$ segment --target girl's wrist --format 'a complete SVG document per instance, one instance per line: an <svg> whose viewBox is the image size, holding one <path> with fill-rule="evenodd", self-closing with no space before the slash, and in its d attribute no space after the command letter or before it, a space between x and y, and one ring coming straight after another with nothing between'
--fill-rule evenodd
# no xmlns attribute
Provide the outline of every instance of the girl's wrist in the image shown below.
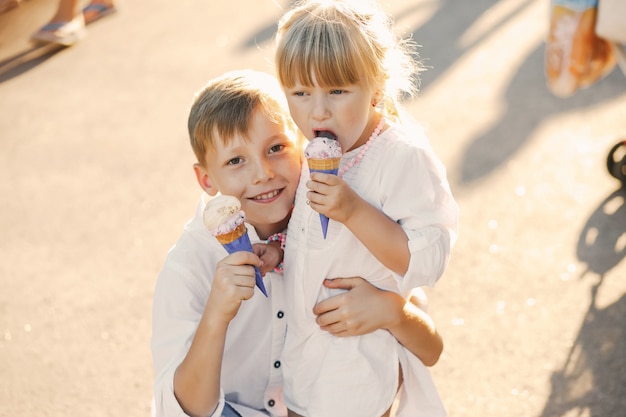
<svg viewBox="0 0 626 417"><path fill-rule="evenodd" d="M406 307L406 302L402 296L394 292L387 292L383 295L386 297L386 306L388 303L388 308L384 309L388 312L385 328L390 332L395 335L396 329L401 328L406 317L407 313L405 309Z"/></svg>
<svg viewBox="0 0 626 417"><path fill-rule="evenodd" d="M277 233L270 236L266 241L269 245L270 244L278 245L283 252L283 260L284 258L284 250L286 242L286 233ZM278 265L274 268L274 272L283 273L283 261L281 260Z"/></svg>
<svg viewBox="0 0 626 417"><path fill-rule="evenodd" d="M344 224L348 229L354 232L354 228L363 227L363 225L369 224L367 221L367 211L371 206L368 202L363 199L357 194L355 192L355 196L351 200L351 206L352 206Z"/></svg>

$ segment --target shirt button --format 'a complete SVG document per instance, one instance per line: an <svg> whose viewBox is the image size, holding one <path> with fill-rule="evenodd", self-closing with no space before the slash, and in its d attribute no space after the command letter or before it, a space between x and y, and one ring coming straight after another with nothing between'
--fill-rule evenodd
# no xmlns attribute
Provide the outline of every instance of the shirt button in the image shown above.
<svg viewBox="0 0 626 417"><path fill-rule="evenodd" d="M277 361L274 362L274 366L275 368L279 368L281 366L281 362L277 360Z"/></svg>
<svg viewBox="0 0 626 417"><path fill-rule="evenodd" d="M271 407L273 407L275 405L275 401L272 399L271 398L268 402L268 406Z"/></svg>
<svg viewBox="0 0 626 417"><path fill-rule="evenodd" d="M284 312L282 311L278 311L277 316L280 320L281 319L284 317Z"/></svg>

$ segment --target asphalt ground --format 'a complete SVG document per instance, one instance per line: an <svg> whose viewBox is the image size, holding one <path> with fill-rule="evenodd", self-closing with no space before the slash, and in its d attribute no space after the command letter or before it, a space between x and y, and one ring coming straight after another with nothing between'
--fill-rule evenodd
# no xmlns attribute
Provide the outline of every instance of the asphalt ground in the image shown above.
<svg viewBox="0 0 626 417"><path fill-rule="evenodd" d="M230 2L142 0L120 2L120 12L88 27L88 37L69 49L33 48L27 38L50 18L57 2L50 0L24 0L19 7L0 15L0 416L148 416L153 376L149 346L152 290L165 255L194 209L200 193L192 172L193 155L185 137L187 111L194 92L210 78L230 69L245 68L272 71L272 35L286 1L252 0ZM545 86L543 56L549 4L547 0L393 0L384 4L407 34L412 33L429 68L423 75L421 95L406 106L427 127L429 137L448 169L451 186L461 208L461 233L447 273L430 293L430 311L445 339L445 352L432 372L450 416L556 417L560 416L613 417L626 415L626 199L618 181L604 167L609 149L626 134L626 76L619 70L566 100L552 96Z"/></svg>

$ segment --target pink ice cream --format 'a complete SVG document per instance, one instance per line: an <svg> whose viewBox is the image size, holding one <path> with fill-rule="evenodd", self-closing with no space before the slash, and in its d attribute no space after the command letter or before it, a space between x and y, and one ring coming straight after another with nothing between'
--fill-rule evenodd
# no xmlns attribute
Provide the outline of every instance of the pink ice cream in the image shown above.
<svg viewBox="0 0 626 417"><path fill-rule="evenodd" d="M243 224L245 219L245 214L241 209L240 201L236 198L231 196L219 196L212 199L206 206L203 215L204 223L212 235L218 238L221 243L229 243L223 236L235 231L237 227Z"/></svg>
<svg viewBox="0 0 626 417"><path fill-rule="evenodd" d="M343 152L341 146L335 139L331 138L318 136L310 141L304 151L309 167L310 172L322 172L337 175L341 158ZM328 217L319 213L324 240L326 238L329 220Z"/></svg>
<svg viewBox="0 0 626 417"><path fill-rule="evenodd" d="M312 139L306 147L304 152L307 159L328 159L341 158L343 152L341 146L336 140L325 137L317 137Z"/></svg>

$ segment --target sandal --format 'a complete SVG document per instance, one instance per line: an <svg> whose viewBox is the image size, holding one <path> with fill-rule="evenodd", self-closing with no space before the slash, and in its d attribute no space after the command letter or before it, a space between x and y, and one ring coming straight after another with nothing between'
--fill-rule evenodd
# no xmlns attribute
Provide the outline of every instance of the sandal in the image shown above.
<svg viewBox="0 0 626 417"><path fill-rule="evenodd" d="M52 22L45 25L37 32L30 37L32 41L46 43L52 43L66 46L70 46L76 43L86 35L86 31L84 19L82 15L80 15L68 22Z"/></svg>
<svg viewBox="0 0 626 417"><path fill-rule="evenodd" d="M85 24L89 24L94 22L102 18L111 14L115 13L117 10L115 6L111 4L96 3L92 3L85 7L82 11L85 22Z"/></svg>

